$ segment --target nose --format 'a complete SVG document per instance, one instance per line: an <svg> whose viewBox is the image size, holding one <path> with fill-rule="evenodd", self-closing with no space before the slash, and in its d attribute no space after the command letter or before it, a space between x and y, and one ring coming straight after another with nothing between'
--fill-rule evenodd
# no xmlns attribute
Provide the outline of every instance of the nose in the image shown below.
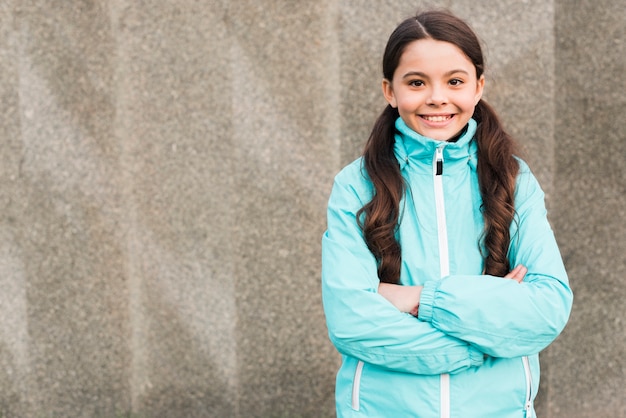
<svg viewBox="0 0 626 418"><path fill-rule="evenodd" d="M432 85L431 87L429 96L426 101L426 104L433 106L439 106L443 105L447 103L447 97L445 93L445 87L437 85Z"/></svg>

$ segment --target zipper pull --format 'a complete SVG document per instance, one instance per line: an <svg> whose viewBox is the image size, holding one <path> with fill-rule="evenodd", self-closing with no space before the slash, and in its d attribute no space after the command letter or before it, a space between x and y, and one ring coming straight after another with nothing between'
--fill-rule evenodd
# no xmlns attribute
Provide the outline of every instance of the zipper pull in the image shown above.
<svg viewBox="0 0 626 418"><path fill-rule="evenodd" d="M443 147L437 147L436 150L434 164L434 172L436 176L442 175L443 171Z"/></svg>

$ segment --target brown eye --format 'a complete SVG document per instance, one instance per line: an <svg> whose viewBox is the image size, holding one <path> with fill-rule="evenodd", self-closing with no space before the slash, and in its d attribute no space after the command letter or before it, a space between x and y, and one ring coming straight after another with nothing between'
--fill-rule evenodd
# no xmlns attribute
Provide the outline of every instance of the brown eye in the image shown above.
<svg viewBox="0 0 626 418"><path fill-rule="evenodd" d="M421 80L413 80L409 82L409 85L413 87L420 87L424 85L424 82Z"/></svg>
<svg viewBox="0 0 626 418"><path fill-rule="evenodd" d="M463 81L459 79L453 79L448 83L453 86L460 86L462 83L463 85Z"/></svg>

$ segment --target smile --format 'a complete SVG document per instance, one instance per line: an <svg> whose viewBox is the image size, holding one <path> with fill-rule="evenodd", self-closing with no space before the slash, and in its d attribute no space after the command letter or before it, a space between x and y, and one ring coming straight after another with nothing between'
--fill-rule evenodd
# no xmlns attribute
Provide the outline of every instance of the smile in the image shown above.
<svg viewBox="0 0 626 418"><path fill-rule="evenodd" d="M437 115L431 116L425 115L421 115L422 118L430 122L444 122L449 120L454 116L452 115Z"/></svg>

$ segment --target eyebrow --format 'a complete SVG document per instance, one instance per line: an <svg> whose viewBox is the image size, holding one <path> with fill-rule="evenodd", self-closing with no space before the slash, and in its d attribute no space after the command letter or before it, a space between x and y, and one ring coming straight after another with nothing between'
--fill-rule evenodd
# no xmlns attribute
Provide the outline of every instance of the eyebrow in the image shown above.
<svg viewBox="0 0 626 418"><path fill-rule="evenodd" d="M404 79L408 77L417 76L425 78L429 78L428 77L425 73L418 71L409 71L403 76L403 80ZM469 75L469 74L466 70L460 69L455 69L445 73L444 76L450 76L457 73L461 73Z"/></svg>

